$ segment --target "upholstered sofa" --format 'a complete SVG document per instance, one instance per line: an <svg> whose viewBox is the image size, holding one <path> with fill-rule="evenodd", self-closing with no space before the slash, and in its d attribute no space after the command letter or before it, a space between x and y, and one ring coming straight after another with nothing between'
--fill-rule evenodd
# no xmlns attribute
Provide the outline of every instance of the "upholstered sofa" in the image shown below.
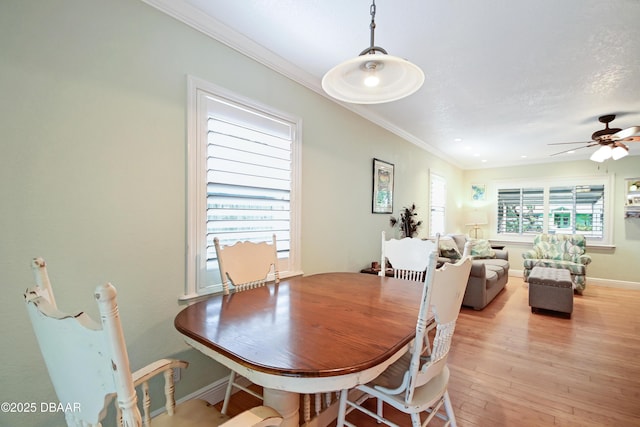
<svg viewBox="0 0 640 427"><path fill-rule="evenodd" d="M465 243L470 242L470 254L473 258L472 266L462 305L471 307L476 310L480 310L487 306L505 287L508 280L509 265L508 258L508 251L492 249L488 241L480 239L471 239L464 235L456 234L451 234L440 237L439 252L439 262L456 262L464 253Z"/></svg>
<svg viewBox="0 0 640 427"><path fill-rule="evenodd" d="M586 267L591 261L591 257L586 254L586 240L583 235L575 234L539 234L534 238L533 245L533 249L527 251L522 254L524 271L524 281L527 282L530 274L533 267L538 266L567 269L571 273L571 277L574 289L577 293L581 294L586 285Z"/></svg>

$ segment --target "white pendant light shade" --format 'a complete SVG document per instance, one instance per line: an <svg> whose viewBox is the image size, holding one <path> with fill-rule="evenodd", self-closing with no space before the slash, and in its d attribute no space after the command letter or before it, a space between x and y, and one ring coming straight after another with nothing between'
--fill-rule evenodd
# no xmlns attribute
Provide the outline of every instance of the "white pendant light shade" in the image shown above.
<svg viewBox="0 0 640 427"><path fill-rule="evenodd" d="M380 54L365 54L339 64L326 73L322 80L322 86L326 93L332 97L341 101L352 103L367 104L381 103L394 101L410 95L417 91L424 82L425 76L421 69L407 60L395 56Z"/></svg>
<svg viewBox="0 0 640 427"><path fill-rule="evenodd" d="M374 45L375 15L376 9L375 0L371 6L371 22L370 27L371 35L370 47L361 52L358 57L348 60L334 67L325 74L322 80L322 88L330 96L340 101L361 104L372 104L390 102L409 96L418 90L424 82L425 76L420 68L405 59L390 55L382 48Z"/></svg>

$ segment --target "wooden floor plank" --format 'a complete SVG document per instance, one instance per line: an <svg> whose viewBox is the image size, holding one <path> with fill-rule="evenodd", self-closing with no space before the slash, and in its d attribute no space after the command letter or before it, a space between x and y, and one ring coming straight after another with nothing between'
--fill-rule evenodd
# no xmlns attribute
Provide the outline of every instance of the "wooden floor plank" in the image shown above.
<svg viewBox="0 0 640 427"><path fill-rule="evenodd" d="M521 279L511 277L505 290L481 312L463 307L460 314L448 363L451 371L449 390L459 427L514 426L534 427L543 426L584 427L617 426L640 426L640 291L588 285L583 295L574 296L574 311L569 319L549 313L532 314L528 305L528 289ZM378 426L374 421L354 411L348 416L351 421L361 427ZM234 411L254 406L256 402L239 393L234 396ZM409 417L387 407L385 413L401 426L410 426ZM442 425L434 421L434 427Z"/></svg>

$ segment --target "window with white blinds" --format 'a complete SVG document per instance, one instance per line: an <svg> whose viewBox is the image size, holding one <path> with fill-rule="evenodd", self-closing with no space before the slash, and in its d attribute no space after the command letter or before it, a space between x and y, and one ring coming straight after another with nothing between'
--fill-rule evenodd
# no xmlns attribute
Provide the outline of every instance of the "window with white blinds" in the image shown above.
<svg viewBox="0 0 640 427"><path fill-rule="evenodd" d="M544 188L508 188L498 190L498 198L497 230L498 234L505 233L530 234L535 234L542 233L543 229L544 203Z"/></svg>
<svg viewBox="0 0 640 427"><path fill-rule="evenodd" d="M429 234L431 237L435 237L439 233L444 236L446 227L445 221L446 199L446 179L431 172L430 177L430 201Z"/></svg>
<svg viewBox="0 0 640 427"><path fill-rule="evenodd" d="M213 241L217 236L222 245L231 245L238 241L270 241L275 233L277 242L279 270L284 277L300 269L297 260L299 207L297 201L299 153L298 146L299 120L237 97L196 79L189 79L194 98L191 103L196 111L193 123L195 144L190 153L189 218L191 222L188 252L187 297L206 293L217 292L221 289L217 258Z"/></svg>
<svg viewBox="0 0 640 427"><path fill-rule="evenodd" d="M497 234L534 235L540 233L575 234L583 234L593 242L604 244L611 244L612 235L610 225L612 204L608 194L613 185L614 176L605 177L564 179L565 182L545 182L540 180L533 185L522 184L517 186L497 185Z"/></svg>
<svg viewBox="0 0 640 427"><path fill-rule="evenodd" d="M581 185L577 186L567 186L551 187L549 193L549 207L548 228L549 232L579 234L596 238L602 238L604 226L604 185Z"/></svg>

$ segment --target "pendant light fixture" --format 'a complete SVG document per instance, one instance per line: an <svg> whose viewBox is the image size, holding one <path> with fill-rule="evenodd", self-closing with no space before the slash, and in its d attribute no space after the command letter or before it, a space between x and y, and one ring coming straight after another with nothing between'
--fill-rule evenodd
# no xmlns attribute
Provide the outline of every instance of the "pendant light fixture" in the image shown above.
<svg viewBox="0 0 640 427"><path fill-rule="evenodd" d="M360 104L374 104L394 101L411 95L421 87L424 81L424 74L418 66L404 59L387 54L386 50L375 45L374 40L376 5L373 0L370 10L371 17L370 32L370 46L361 52L358 57L346 61L329 70L322 79L322 87L328 95L341 101Z"/></svg>

